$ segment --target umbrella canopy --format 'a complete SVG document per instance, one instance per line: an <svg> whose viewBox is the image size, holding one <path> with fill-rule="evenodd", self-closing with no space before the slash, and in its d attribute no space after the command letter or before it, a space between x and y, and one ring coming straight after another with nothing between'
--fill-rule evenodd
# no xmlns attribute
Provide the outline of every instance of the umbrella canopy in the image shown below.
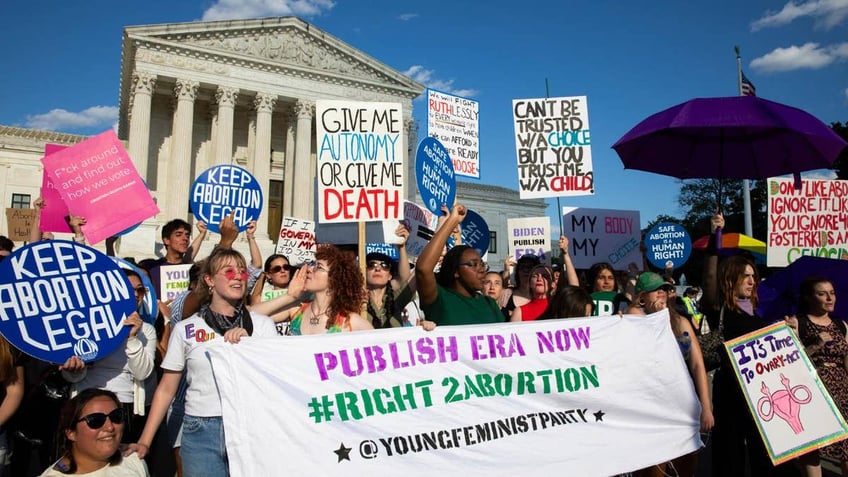
<svg viewBox="0 0 848 477"><path fill-rule="evenodd" d="M719 254L723 256L727 256L745 252L749 252L753 257L756 263L761 264L766 264L766 253L767 245L766 243L741 233L724 233L722 236L722 242ZM698 249L703 250L707 249L711 236L707 235L700 238L692 243L693 249Z"/></svg>
<svg viewBox="0 0 848 477"><path fill-rule="evenodd" d="M626 168L658 173L683 179L694 178L735 179L762 179L780 175L830 167L847 143L826 125L813 116L799 109L753 96L694 99L655 114L642 121L613 145Z"/></svg>
<svg viewBox="0 0 848 477"><path fill-rule="evenodd" d="M837 295L834 317L848 319L848 260L844 260L807 256L803 256L758 284L758 295L760 299L757 310L760 315L770 321L781 319L785 316L796 314L800 300L800 284L806 277L814 275L824 277L830 280L833 285Z"/></svg>

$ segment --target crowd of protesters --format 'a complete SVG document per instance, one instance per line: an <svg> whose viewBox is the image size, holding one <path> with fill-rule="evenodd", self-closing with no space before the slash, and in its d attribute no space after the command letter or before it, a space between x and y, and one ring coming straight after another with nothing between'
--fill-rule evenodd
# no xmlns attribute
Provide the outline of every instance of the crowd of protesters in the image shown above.
<svg viewBox="0 0 848 477"><path fill-rule="evenodd" d="M330 244L319 245L313 262L293 265L287 256L275 254L263 259L253 235L257 224L252 222L245 233L250 253L249 260L232 248L239 233L229 216L220 223L221 239L211 254L198 260L197 253L206 235L206 224L198 223L193 243L190 224L177 218L162 227L163 257L138 261L138 269L126 271L141 310L146 289L139 274L145 274L158 293L161 266L194 263L189 273L190 288L167 302L161 302L155 328L133 313L124 324L132 329L123 348L88 366L76 357L57 367L22 355L0 336L0 476L70 475L115 476L229 476L221 407L210 362L201 354L205 343L187 339L187 326L235 344L243 337L335 333L417 325L431 331L435 326L496 323L611 315L622 313L639 315L668 310L669 327L679 344L701 406L700 427L705 436L712 432L712 472L717 476L765 475L822 475L818 450L775 468L769 460L732 368L726 360L714 375L712 393L697 337L706 327L722 327L728 340L768 325L756 312L758 275L754 263L740 255L718 261L714 239L709 249L700 289L690 288L678 298L669 273L640 272L633 263L625 276L605 262L591 266L582 281L569 256L568 238L559 238L560 260L553 268L532 254L505 261L503 270L492 270L474 248L462 244L458 228L466 213L463 205L445 211L440 226L413 265L405 250L409 231L399 227L398 261L383 253L369 253L362 272L353 255ZM801 313L786 320L797 332L843 412L848 406L848 345L844 323L831 315L836 296L827 279L813 278L803 285ZM696 475L697 452L646 469L634 470L634 475ZM821 455L838 460L848 475L848 444L837 443L822 450ZM69 217L75 241L84 243L84 217ZM0 260L14 251L14 243L0 235ZM725 225L720 214L711 219L713 235ZM52 239L36 230L31 240ZM34 203L36 210L44 206L41 198Z"/></svg>

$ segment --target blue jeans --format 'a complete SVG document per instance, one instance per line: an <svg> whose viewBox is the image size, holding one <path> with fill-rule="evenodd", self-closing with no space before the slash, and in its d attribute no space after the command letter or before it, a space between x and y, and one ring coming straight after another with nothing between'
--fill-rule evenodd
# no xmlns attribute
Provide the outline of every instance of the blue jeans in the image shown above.
<svg viewBox="0 0 848 477"><path fill-rule="evenodd" d="M183 421L183 429L181 453L184 477L228 477L229 473L222 417L200 417L185 415Z"/></svg>

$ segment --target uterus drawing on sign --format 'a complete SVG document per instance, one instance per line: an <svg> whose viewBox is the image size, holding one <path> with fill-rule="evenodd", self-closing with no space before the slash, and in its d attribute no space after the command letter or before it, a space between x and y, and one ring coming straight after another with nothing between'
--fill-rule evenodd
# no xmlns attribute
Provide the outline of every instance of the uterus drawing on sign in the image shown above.
<svg viewBox="0 0 848 477"><path fill-rule="evenodd" d="M761 419L768 422L776 415L788 423L795 434L800 434L804 430L800 415L801 405L811 402L812 394L808 387L801 385L792 387L789 380L781 372L780 377L783 388L771 393L764 380L762 383L761 392L765 395L757 401L757 412ZM799 396L800 393L806 393L806 397L802 400Z"/></svg>

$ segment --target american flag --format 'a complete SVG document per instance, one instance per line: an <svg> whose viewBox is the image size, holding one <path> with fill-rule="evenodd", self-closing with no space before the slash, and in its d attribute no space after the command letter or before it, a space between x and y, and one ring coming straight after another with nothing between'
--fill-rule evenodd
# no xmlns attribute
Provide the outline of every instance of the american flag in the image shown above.
<svg viewBox="0 0 848 477"><path fill-rule="evenodd" d="M741 91L742 95L747 96L756 96L756 89L752 82L745 76L744 71L741 71Z"/></svg>

